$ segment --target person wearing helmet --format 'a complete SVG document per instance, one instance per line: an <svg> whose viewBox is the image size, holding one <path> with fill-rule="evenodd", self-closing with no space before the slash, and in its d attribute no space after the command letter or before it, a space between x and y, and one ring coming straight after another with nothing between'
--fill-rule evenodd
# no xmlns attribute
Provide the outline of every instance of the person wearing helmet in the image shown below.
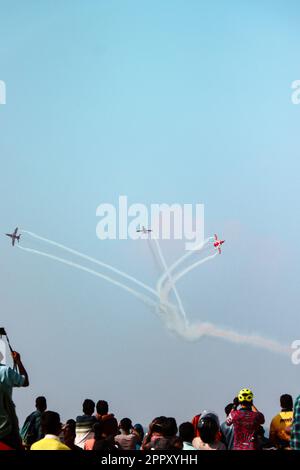
<svg viewBox="0 0 300 470"><path fill-rule="evenodd" d="M221 441L221 436L219 418L214 412L204 411L198 423L199 437L194 438L192 442L193 447L197 450L210 450L208 451L217 450L226 450L225 445Z"/></svg>
<svg viewBox="0 0 300 470"><path fill-rule="evenodd" d="M252 390L245 388L238 393L238 404L235 404L226 421L227 425L229 426L233 424L234 430L234 439L233 450L257 450L256 433L260 425L264 424L265 420L264 415L254 406L253 401L254 396Z"/></svg>

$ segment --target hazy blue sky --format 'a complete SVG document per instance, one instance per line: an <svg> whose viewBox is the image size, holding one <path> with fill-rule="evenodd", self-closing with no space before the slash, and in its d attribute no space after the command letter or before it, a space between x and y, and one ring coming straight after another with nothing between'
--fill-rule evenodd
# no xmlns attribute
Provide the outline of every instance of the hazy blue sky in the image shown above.
<svg viewBox="0 0 300 470"><path fill-rule="evenodd" d="M300 107L291 103L291 82L300 78L300 6L298 1L176 1L49 1L0 1L0 79L7 83L7 105L0 105L0 198L1 232L13 229L16 225L56 240L112 264L154 285L158 276L146 241L99 241L96 237L96 207L103 202L116 203L119 195L127 195L130 203L205 203L206 235L218 232L227 239L223 255L190 274L177 285L190 318L206 320L247 333L255 332L288 344L299 337L299 143ZM15 348L20 351L30 374L31 388L14 392L20 420L33 409L35 395L47 395L49 408L60 412L64 420L80 413L83 398L107 399L116 415L147 423L153 416L165 414L184 420L208 407L223 415L223 408L242 387L253 387L257 405L270 418L277 410L280 393L300 394L299 369L286 358L265 351L208 338L189 344L167 332L157 317L139 301L103 281L49 260L10 247L4 235L0 240L1 264L0 272L1 324L7 328ZM170 241L162 244L169 263L181 254L184 245ZM25 239L24 245L43 250L43 244Z"/></svg>

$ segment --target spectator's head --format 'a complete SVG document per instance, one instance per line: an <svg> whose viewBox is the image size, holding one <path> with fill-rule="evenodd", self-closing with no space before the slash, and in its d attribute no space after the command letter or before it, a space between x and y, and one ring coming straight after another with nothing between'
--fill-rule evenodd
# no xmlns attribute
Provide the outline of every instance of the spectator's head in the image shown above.
<svg viewBox="0 0 300 470"><path fill-rule="evenodd" d="M219 421L218 416L212 413L207 413L204 415L202 415L199 421L198 426L200 437L203 442L208 444L212 444L216 442L219 431L220 426L219 425Z"/></svg>
<svg viewBox="0 0 300 470"><path fill-rule="evenodd" d="M178 428L177 424L176 419L172 417L168 417L167 419L166 417L166 434L168 437L172 437L176 436L177 432L178 432Z"/></svg>
<svg viewBox="0 0 300 470"><path fill-rule="evenodd" d="M47 410L47 405L46 398L44 396L40 396L36 398L36 402L35 403L36 409L42 413Z"/></svg>
<svg viewBox="0 0 300 470"><path fill-rule="evenodd" d="M234 404L233 403L229 403L225 408L225 412L226 416L228 416L232 410L234 406Z"/></svg>
<svg viewBox="0 0 300 470"><path fill-rule="evenodd" d="M292 411L293 409L293 399L291 395L287 394L283 394L280 398L280 405L283 411Z"/></svg>
<svg viewBox="0 0 300 470"><path fill-rule="evenodd" d="M108 414L108 411L109 409L107 401L103 400L99 400L97 403L96 408L97 413L102 416Z"/></svg>
<svg viewBox="0 0 300 470"><path fill-rule="evenodd" d="M60 419L60 415L58 413L51 411L46 411L42 414L41 419L41 423L42 431L44 435L48 434L57 435L57 437L60 433L62 428Z"/></svg>
<svg viewBox="0 0 300 470"><path fill-rule="evenodd" d="M129 434L132 428L133 428L132 421L128 418L124 418L120 421L119 425L119 429L123 431L124 432Z"/></svg>
<svg viewBox="0 0 300 470"><path fill-rule="evenodd" d="M89 399L85 399L82 406L83 412L85 415L92 416L95 410L95 404L93 400Z"/></svg>
<svg viewBox="0 0 300 470"><path fill-rule="evenodd" d="M135 424L133 428L136 435L137 435L138 439L138 443L141 444L143 440L144 436L144 430L142 425L138 423L136 424Z"/></svg>
<svg viewBox="0 0 300 470"><path fill-rule="evenodd" d="M233 401L233 405L236 409L239 405L239 401L238 397L234 397Z"/></svg>
<svg viewBox="0 0 300 470"><path fill-rule="evenodd" d="M239 391L238 397L239 403L240 403L242 407L246 407L249 408L252 406L254 397L253 393L250 389L246 388L243 389Z"/></svg>
<svg viewBox="0 0 300 470"><path fill-rule="evenodd" d="M165 437L167 434L169 425L168 418L164 416L160 416L160 417L155 418L151 423L149 427L149 431L151 435L152 434L154 433Z"/></svg>
<svg viewBox="0 0 300 470"><path fill-rule="evenodd" d="M69 419L65 424L63 427L63 431L64 439L65 444L70 447L70 446L74 446L74 444L76 436L76 424L75 420L71 419Z"/></svg>
<svg viewBox="0 0 300 470"><path fill-rule="evenodd" d="M190 422L183 422L179 427L179 436L182 440L183 442L187 442L191 443L193 441L194 437L194 427L192 423Z"/></svg>

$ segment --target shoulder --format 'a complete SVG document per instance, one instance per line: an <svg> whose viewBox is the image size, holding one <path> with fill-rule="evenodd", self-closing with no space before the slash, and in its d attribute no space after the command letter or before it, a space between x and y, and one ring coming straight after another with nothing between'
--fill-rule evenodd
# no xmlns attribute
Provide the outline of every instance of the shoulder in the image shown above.
<svg viewBox="0 0 300 470"><path fill-rule="evenodd" d="M68 450L70 451L71 449L69 447L62 443L59 443L57 448L59 449L57 450Z"/></svg>
<svg viewBox="0 0 300 470"><path fill-rule="evenodd" d="M280 414L278 414L274 416L271 421L271 426L276 424L280 419Z"/></svg>
<svg viewBox="0 0 300 470"><path fill-rule="evenodd" d="M43 447L44 439L42 439L38 441L31 445L30 450L39 450Z"/></svg>

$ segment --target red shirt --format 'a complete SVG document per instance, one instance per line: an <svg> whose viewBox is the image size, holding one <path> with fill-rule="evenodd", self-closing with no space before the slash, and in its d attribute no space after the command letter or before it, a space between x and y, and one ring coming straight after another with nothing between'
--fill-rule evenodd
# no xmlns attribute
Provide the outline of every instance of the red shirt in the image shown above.
<svg viewBox="0 0 300 470"><path fill-rule="evenodd" d="M233 450L256 450L256 445L255 432L260 425L264 424L265 420L263 414L259 412L255 412L249 409L242 409L238 410L232 410L226 421L227 425L233 424L234 428L234 441Z"/></svg>

